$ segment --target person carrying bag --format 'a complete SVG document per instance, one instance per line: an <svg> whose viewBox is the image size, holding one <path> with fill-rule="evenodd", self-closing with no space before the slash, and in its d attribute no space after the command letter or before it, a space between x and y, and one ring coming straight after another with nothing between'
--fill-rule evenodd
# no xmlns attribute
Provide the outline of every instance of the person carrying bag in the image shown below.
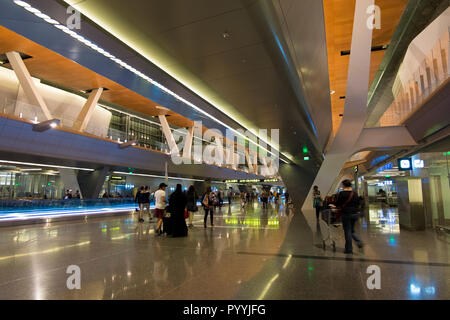
<svg viewBox="0 0 450 320"><path fill-rule="evenodd" d="M204 218L204 226L206 229L207 225L207 219L209 213L210 215L211 226L214 226L213 218L214 206L214 202L211 195L212 194L211 189L211 187L207 187L207 189L202 201L202 205L204 209L205 213Z"/></svg>
<svg viewBox="0 0 450 320"><path fill-rule="evenodd" d="M359 199L357 193L352 189L352 185L350 180L342 180L343 191L340 192L336 203L336 207L340 208L345 238L345 249L344 253L349 254L353 254L352 247L352 240L354 240L357 244L360 249L363 249L363 244L360 238L355 231L355 224L358 220L360 216L359 207Z"/></svg>

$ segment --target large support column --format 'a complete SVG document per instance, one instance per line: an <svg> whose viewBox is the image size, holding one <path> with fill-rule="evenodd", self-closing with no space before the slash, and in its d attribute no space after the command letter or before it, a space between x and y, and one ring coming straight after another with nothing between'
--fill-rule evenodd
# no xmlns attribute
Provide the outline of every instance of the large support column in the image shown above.
<svg viewBox="0 0 450 320"><path fill-rule="evenodd" d="M310 187L312 184L316 175L318 168L314 166L312 161L305 161L305 166L303 167L299 166L295 164L288 164L280 163L279 172L284 183L294 204L294 208L298 211L301 207L301 206L308 194ZM308 209L312 209L312 207Z"/></svg>
<svg viewBox="0 0 450 320"><path fill-rule="evenodd" d="M77 176L74 169L60 168L59 171L60 176L64 187L64 191L68 189L73 191L73 195L78 189L80 192L82 197L83 197L83 193L81 191L77 178Z"/></svg>
<svg viewBox="0 0 450 320"><path fill-rule="evenodd" d="M374 4L374 0L357 0L356 4L353 27L352 42L347 85L346 98L344 109L344 116L338 131L326 155L325 159L313 184L310 185L310 194L312 194L312 186L317 185L324 196L327 193L347 160L352 154L354 147L364 127L366 119L370 66L372 35L372 29L367 26L367 21L371 15L367 13L367 9ZM303 205L304 209L312 207L311 195Z"/></svg>
<svg viewBox="0 0 450 320"><path fill-rule="evenodd" d="M37 89L37 88L20 55L18 52L8 52L6 54L7 58L13 69L28 99L31 104L41 108L45 119L41 119L44 121L53 119L52 118L51 114L45 102L40 94Z"/></svg>
<svg viewBox="0 0 450 320"><path fill-rule="evenodd" d="M109 167L104 167L91 172L79 171L78 176L78 180L81 190L80 188L82 194L85 199L94 199L98 198L104 183L105 179L109 172Z"/></svg>
<svg viewBox="0 0 450 320"><path fill-rule="evenodd" d="M170 149L170 153L173 155L178 155L179 153L178 147L171 131L165 115L160 115L158 116L160 121L162 130Z"/></svg>
<svg viewBox="0 0 450 320"><path fill-rule="evenodd" d="M98 102L103 91L103 88L97 88L99 89L94 89L90 94L86 102L77 118L75 122L74 121L73 129L79 131L83 131L85 130Z"/></svg>

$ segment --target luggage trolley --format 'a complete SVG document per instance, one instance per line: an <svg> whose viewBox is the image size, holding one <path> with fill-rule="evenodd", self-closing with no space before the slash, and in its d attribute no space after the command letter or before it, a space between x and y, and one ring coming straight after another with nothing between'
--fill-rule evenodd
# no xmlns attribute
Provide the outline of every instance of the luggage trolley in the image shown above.
<svg viewBox="0 0 450 320"><path fill-rule="evenodd" d="M343 236L343 232L341 228L342 224L341 215L340 210L335 208L328 208L321 211L321 218L319 222L320 227L320 231L322 235L322 246L325 251L327 243L330 243L334 251L336 251L336 240L341 238Z"/></svg>

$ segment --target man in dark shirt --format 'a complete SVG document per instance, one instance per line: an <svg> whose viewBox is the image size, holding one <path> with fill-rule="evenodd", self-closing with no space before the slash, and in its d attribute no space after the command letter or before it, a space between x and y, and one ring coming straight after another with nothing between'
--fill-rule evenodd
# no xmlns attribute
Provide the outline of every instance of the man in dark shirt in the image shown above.
<svg viewBox="0 0 450 320"><path fill-rule="evenodd" d="M337 207L341 208L342 217L342 221L345 237L345 249L344 253L349 254L353 254L352 245L352 238L356 243L361 250L363 248L363 244L359 237L355 232L355 224L359 218L359 198L357 193L352 189L352 185L350 180L345 180L341 182L344 190L339 193L338 198L336 204Z"/></svg>

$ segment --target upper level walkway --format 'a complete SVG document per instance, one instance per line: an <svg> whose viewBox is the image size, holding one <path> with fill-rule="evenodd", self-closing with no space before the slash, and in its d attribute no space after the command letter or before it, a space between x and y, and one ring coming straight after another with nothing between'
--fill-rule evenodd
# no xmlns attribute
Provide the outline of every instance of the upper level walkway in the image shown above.
<svg viewBox="0 0 450 320"><path fill-rule="evenodd" d="M33 226L0 228L0 299L389 299L450 299L450 268L448 239L431 231L421 232L399 231L396 210L372 206L357 228L366 244L364 253L356 252L353 256L343 255L342 235L338 240L336 252L321 247L321 237L312 211L302 214L273 203L265 210L257 203L249 204L244 210L236 200L230 208L227 204L215 213L215 228L203 228L203 210L195 215L194 227L186 238L157 237L154 233L154 224L146 216L144 223L138 224L134 213L75 222L63 222ZM78 265L81 270L81 290L68 290L66 286L68 276L66 272L68 265ZM366 272L370 265L378 265L381 271L381 289L368 290L366 283L369 276Z"/></svg>

